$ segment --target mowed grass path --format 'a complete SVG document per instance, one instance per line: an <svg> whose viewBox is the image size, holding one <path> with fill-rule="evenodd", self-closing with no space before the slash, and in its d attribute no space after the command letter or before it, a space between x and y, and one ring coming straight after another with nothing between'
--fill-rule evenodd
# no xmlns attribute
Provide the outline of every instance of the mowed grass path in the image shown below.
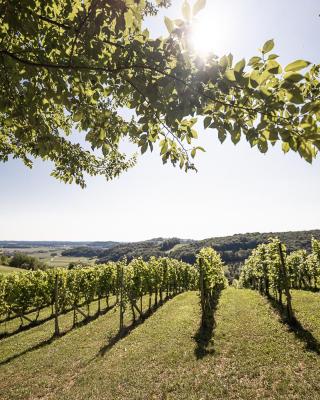
<svg viewBox="0 0 320 400"><path fill-rule="evenodd" d="M101 350L108 340L117 330L118 314L111 312L87 325L77 329L48 345L27 353L0 367L0 399L107 399L211 399L320 399L320 356L315 352L307 351L303 342L281 322L266 300L257 293L247 290L226 289L222 294L216 314L216 326L209 353L201 359L197 357L197 343L194 338L199 328L200 313L197 294L192 292L182 294L169 301L142 324L108 350ZM313 312L320 312L318 293L294 292L294 304L298 316L306 329L311 330L315 339L320 341L320 319L313 319ZM7 354L15 351L14 346L19 343L27 332L23 332L0 343L0 355L4 344ZM312 312L307 306L308 301Z"/></svg>
<svg viewBox="0 0 320 400"><path fill-rule="evenodd" d="M7 274L15 272L24 272L25 270L19 268L11 267L3 265L0 265L0 273L5 274Z"/></svg>

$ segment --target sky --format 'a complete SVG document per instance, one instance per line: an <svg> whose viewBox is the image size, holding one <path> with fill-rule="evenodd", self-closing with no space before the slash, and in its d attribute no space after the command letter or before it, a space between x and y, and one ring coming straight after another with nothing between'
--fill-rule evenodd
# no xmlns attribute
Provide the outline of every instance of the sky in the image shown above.
<svg viewBox="0 0 320 400"><path fill-rule="evenodd" d="M215 131L203 130L199 123L200 139L208 152L199 155L196 161L198 173L190 172L186 173L169 165L163 165L157 152L139 157L137 166L110 183L101 177L88 177L86 189L64 184L50 177L51 165L37 160L31 171L16 159L0 165L0 240L94 240L138 241L162 236L199 239L238 233L318 229L320 225L320 156L311 166L294 153L283 154L279 147L272 148L267 154L262 154L243 140L235 147L229 139L221 146ZM319 64L320 6L319 0L307 0L303 2L294 0L272 0L260 2L253 0L207 0L206 9L198 14L199 25L207 36L200 39L201 49L209 47L219 56L231 52L237 59L248 58L257 54L257 50L266 40L274 38L276 45L274 52L280 55L280 63L285 64L300 58ZM181 14L181 0L172 0L173 6L156 17L147 19L146 25L153 36L167 34L162 17L178 18Z"/></svg>

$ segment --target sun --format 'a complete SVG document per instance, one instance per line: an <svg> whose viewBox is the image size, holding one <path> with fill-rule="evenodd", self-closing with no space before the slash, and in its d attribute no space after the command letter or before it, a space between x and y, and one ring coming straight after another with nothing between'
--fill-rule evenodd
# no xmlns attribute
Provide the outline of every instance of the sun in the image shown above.
<svg viewBox="0 0 320 400"><path fill-rule="evenodd" d="M193 50L198 56L202 58L206 58L212 54L218 54L226 50L226 40L229 36L230 33L227 24L224 24L222 20L219 21L217 18L213 18L209 13L200 17L193 21L190 34L190 45Z"/></svg>
<svg viewBox="0 0 320 400"><path fill-rule="evenodd" d="M191 31L190 40L190 44L193 51L202 58L205 58L209 56L211 52L214 52L212 40L210 40L210 34L211 28L207 23L203 23L203 21L194 22Z"/></svg>

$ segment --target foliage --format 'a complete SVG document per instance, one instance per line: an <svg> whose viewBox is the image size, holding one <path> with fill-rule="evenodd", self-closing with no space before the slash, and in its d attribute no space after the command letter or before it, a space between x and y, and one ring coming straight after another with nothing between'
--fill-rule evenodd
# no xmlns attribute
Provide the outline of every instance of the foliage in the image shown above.
<svg viewBox="0 0 320 400"><path fill-rule="evenodd" d="M164 290L170 293L177 293L184 290L196 289L198 282L198 274L196 269L188 264L167 258L157 259L153 257L147 264L141 259L134 260L127 266L123 260L117 263L111 262L107 264L93 267L75 267L71 269L60 268L43 271L31 271L24 273L13 273L7 276L0 275L0 315L6 315L15 314L20 316L34 309L39 309L54 304L56 279L58 279L58 307L60 312L70 308L77 308L84 302L88 306L95 299L107 298L111 295L117 295L117 300L122 289L126 294L125 303L147 294L152 294Z"/></svg>
<svg viewBox="0 0 320 400"><path fill-rule="evenodd" d="M233 288L238 289L240 287L239 282L237 279L233 279L232 283L232 287L235 287Z"/></svg>
<svg viewBox="0 0 320 400"><path fill-rule="evenodd" d="M283 274L278 246L280 241L274 238L269 244L262 244L257 247L246 261L242 270L240 280L243 286L257 289L266 294L269 294L269 288L280 295L284 288L285 278ZM320 241L312 238L312 251L309 255L305 249L296 250L287 255L284 253L288 282L291 288L300 289L317 289L320 275L320 258L318 258L320 245Z"/></svg>
<svg viewBox="0 0 320 400"><path fill-rule="evenodd" d="M30 167L35 156L54 163L53 177L85 186L84 174L103 175L108 179L112 179L135 164L136 156L128 157L118 149L123 139L131 140L142 153L157 148L164 163L169 162L186 170L195 169L193 159L198 151L204 151L196 142L198 135L195 126L198 117L204 117L203 123L205 128L215 129L221 142L229 135L235 145L243 135L253 148L254 145L264 154L270 145L280 142L284 152L294 151L311 163L320 147L319 122L320 118L319 67L304 60L295 60L283 68L277 61L278 56L272 52L274 45L273 40L266 41L259 53L248 61L242 60L235 63L231 54L220 57L212 55L205 60L200 59L190 46L189 38L193 20L205 4L205 0L198 0L192 9L187 1L183 3L183 18L175 20L164 19L169 35L163 38L151 38L148 31L143 28L143 20L147 14L156 14L159 8L168 6L170 1L120 0L49 0L9 1L1 0L0 49L0 160L7 161L10 156L23 160ZM72 132L84 132L86 145L82 146L78 135L76 140L70 136ZM123 109L131 110L132 118L123 118Z"/></svg>
<svg viewBox="0 0 320 400"><path fill-rule="evenodd" d="M67 256L86 257L90 258L91 257L95 257L99 256L103 253L103 249L99 248L95 248L87 246L78 246L62 251L61 254L63 256Z"/></svg>
<svg viewBox="0 0 320 400"><path fill-rule="evenodd" d="M204 290L219 290L223 289L226 285L226 280L224 276L223 263L220 256L216 251L211 248L202 248L197 256L197 262L198 268L202 271L203 275Z"/></svg>
<svg viewBox="0 0 320 400"><path fill-rule="evenodd" d="M292 325L297 323L292 306L292 298L290 290L290 278L286 264L286 248L277 237L269 238L269 243L260 245L252 253L246 262L242 271L240 279L240 286L252 288L258 290L269 298L273 297L282 311L284 310L283 305L283 294L285 295L286 301L286 311L285 320ZM270 296L270 289L273 293L273 296Z"/></svg>
<svg viewBox="0 0 320 400"><path fill-rule="evenodd" d="M320 242L313 237L312 238L311 243L312 251L309 255L305 250L298 250L290 254L287 259L288 270L291 282L291 287L299 289L318 289L318 281L320 277Z"/></svg>
<svg viewBox="0 0 320 400"><path fill-rule="evenodd" d="M4 254L0 254L0 265L8 265L9 263L9 257Z"/></svg>
<svg viewBox="0 0 320 400"><path fill-rule="evenodd" d="M45 269L46 267L45 263L44 263L37 258L29 255L18 252L16 252L10 259L8 264L12 267L26 269L30 270Z"/></svg>
<svg viewBox="0 0 320 400"><path fill-rule="evenodd" d="M257 233L237 234L230 236L209 238L202 240L192 240L184 241L180 239L179 246L174 247L165 253L162 249L165 241L173 239L164 239L160 238L141 242L125 243L121 243L114 246L101 252L97 249L95 255L99 257L99 262L117 261L125 256L129 260L138 257L142 257L146 261L152 256L167 256L174 258L193 264L196 262L196 256L202 247L210 247L216 250L220 254L223 261L229 265L230 279L237 277L239 273L238 269L240 263L244 262L249 256L254 248L259 244L268 242L271 233ZM286 232L273 233L281 239L287 245L287 249L291 252L300 249L311 250L311 237L313 236L320 241L320 230L312 231ZM75 256L83 254L75 250L70 249L68 254Z"/></svg>
<svg viewBox="0 0 320 400"><path fill-rule="evenodd" d="M167 251L173 249L176 245L181 243L180 239L176 238L170 238L172 239L167 239L163 241L160 247L160 250L165 251Z"/></svg>
<svg viewBox="0 0 320 400"><path fill-rule="evenodd" d="M279 249L280 240L277 238L271 238L268 244L259 244L256 249L253 250L251 255L246 261L242 269L240 278L241 286L246 287L250 287L268 295L271 288L275 294L281 294L283 290L283 276L280 264L281 264Z"/></svg>
<svg viewBox="0 0 320 400"><path fill-rule="evenodd" d="M212 333L214 318L213 312L216 306L222 289L224 289L227 285L227 281L224 275L223 263L219 254L211 248L202 248L197 256L197 264L199 271L199 279L200 299L202 314L201 326L200 331L203 334L198 338L203 338L204 331L210 332Z"/></svg>

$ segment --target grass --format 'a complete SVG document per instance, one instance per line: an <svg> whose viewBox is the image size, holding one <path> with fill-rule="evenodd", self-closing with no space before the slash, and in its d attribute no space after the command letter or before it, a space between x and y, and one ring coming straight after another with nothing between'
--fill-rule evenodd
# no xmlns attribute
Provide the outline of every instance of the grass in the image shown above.
<svg viewBox="0 0 320 400"><path fill-rule="evenodd" d="M45 263L50 267L64 267L68 266L72 262L77 263L79 262L89 264L93 264L95 261L95 259L90 259L86 257L81 257L63 256L61 255L62 251L66 250L66 248L42 247L31 247L29 248L12 248L8 249L0 248L0 251L3 250L10 253L19 252L35 257ZM55 253L57 255L51 255ZM0 265L0 273L1 271L1 267Z"/></svg>
<svg viewBox="0 0 320 400"><path fill-rule="evenodd" d="M0 273L5 274L6 274L14 272L21 272L25 271L25 270L18 268L11 267L2 265L0 265Z"/></svg>
<svg viewBox="0 0 320 400"><path fill-rule="evenodd" d="M46 342L52 331L51 322L0 341L0 387L1 399L39 399L70 400L88 399L92 400L159 399L291 399L320 399L320 359L318 354L306 349L305 342L284 324L265 298L250 290L230 289L223 291L216 313L216 325L206 356L199 356L197 350L199 346L195 338L199 327L200 313L197 294L193 292L184 293L167 302L143 323L139 325L124 338L107 349L110 338L116 335L118 324L118 312L112 311L52 342ZM319 294L293 291L293 302L297 317L304 328L311 332L316 340L320 340L320 315ZM1 361L18 354L22 354L1 365ZM70 316L66 315L63 323L67 324Z"/></svg>
<svg viewBox="0 0 320 400"><path fill-rule="evenodd" d="M47 326L50 327L48 331L47 340L52 336L54 329L53 321L49 322L48 321L53 318L52 307L48 306L40 310L39 315L36 311L28 313L27 317L35 323L31 323L23 318L22 321L19 317L15 317L7 321L0 321L0 338L7 336L11 336L15 334L20 333L20 330L27 330L31 328L34 329L39 325L44 324L48 322ZM72 328L73 322L73 312L66 310L64 314L59 319L62 326L62 331L68 331ZM98 310L98 301L93 301L90 305L90 318L95 316ZM77 316L77 323L80 323L84 321L84 318L78 311ZM101 311L105 310L107 309L104 298L101 301ZM78 308L83 311L81 312L87 313L87 307L88 306L84 305ZM112 306L114 301L114 296L111 296L109 300L109 305ZM23 325L20 323L23 322Z"/></svg>
<svg viewBox="0 0 320 400"><path fill-rule="evenodd" d="M46 248L41 251L28 252L29 254L39 259L46 264L51 267L66 267L72 262L76 263L80 262L88 264L94 263L92 262L96 261L85 257L61 256L61 252L66 249L54 249Z"/></svg>
<svg viewBox="0 0 320 400"><path fill-rule="evenodd" d="M85 257L81 257L55 256L46 261L49 266L56 267L64 267L68 266L70 262L77 263L94 264L95 260L96 259L90 259Z"/></svg>

